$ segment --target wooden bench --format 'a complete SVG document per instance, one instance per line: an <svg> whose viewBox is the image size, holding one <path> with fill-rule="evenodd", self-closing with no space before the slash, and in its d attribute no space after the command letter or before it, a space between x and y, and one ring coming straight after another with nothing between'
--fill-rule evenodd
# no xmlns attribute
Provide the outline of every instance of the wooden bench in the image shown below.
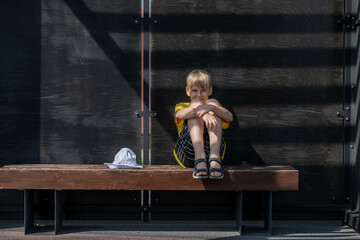
<svg viewBox="0 0 360 240"><path fill-rule="evenodd" d="M233 191L237 192L236 197L237 208L236 213L236 226L241 235L242 217L242 191L266 191L266 209L264 225L267 232L271 235L272 223L272 191L279 191L298 190L298 171L290 166L252 166L244 167L236 166L232 167L230 166L224 167L224 179L220 180L197 180L192 178L192 169L188 168L184 169L179 166L167 165L160 165L146 166L142 169L109 169L103 165L62 165L35 164L31 165L7 165L0 168L0 189L13 189L24 190L24 222L25 234L29 233L34 226L34 197L33 190L54 190L55 198L55 209L54 230L56 235L61 230L63 223L63 213L62 190L138 190L211 191ZM151 206L142 206L141 211L151 211Z"/></svg>

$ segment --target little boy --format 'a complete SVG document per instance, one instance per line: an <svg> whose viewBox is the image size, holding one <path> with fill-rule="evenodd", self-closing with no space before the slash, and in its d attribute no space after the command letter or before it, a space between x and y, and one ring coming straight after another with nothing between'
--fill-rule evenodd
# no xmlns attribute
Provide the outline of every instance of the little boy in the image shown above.
<svg viewBox="0 0 360 240"><path fill-rule="evenodd" d="M178 103L175 107L175 122L177 126L179 137L174 150L174 155L178 163L183 167L194 167L193 178L200 179L210 178L213 179L222 179L224 176L221 164L221 160L223 160L226 147L222 132L228 128L229 124L233 119L232 113L225 108L221 106L219 102L215 99L209 99L213 89L211 83L210 74L202 70L194 70L186 77L186 93L190 98L191 102L185 103ZM209 163L209 171L207 166Z"/></svg>

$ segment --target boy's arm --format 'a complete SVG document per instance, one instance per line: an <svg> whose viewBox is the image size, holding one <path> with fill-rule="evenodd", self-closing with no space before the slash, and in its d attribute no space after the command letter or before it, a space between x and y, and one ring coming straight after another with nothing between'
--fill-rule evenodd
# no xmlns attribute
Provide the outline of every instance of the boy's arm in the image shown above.
<svg viewBox="0 0 360 240"><path fill-rule="evenodd" d="M197 107L194 111L198 117L202 117L204 114L208 113L213 114L221 118L224 122L228 122L228 123L233 121L233 117L232 113L225 108L221 106L217 106L212 104L208 104L206 105L202 105Z"/></svg>
<svg viewBox="0 0 360 240"><path fill-rule="evenodd" d="M181 109L177 111L176 110L175 117L175 118L181 120L190 119L196 117L196 114L194 109L190 107L186 107L186 108Z"/></svg>
<svg viewBox="0 0 360 240"><path fill-rule="evenodd" d="M196 113L194 108L189 107L178 110L175 114L175 118L179 120L191 119L192 118L198 117ZM213 115L209 112L207 112L200 117L203 119L206 125L206 126L209 130L213 130L216 129L217 125L217 122Z"/></svg>
<svg viewBox="0 0 360 240"><path fill-rule="evenodd" d="M229 123L233 121L233 116L231 112L225 108L221 106L216 106L212 105L213 107L212 111L210 112L212 112L217 116L221 118L224 122L228 122Z"/></svg>

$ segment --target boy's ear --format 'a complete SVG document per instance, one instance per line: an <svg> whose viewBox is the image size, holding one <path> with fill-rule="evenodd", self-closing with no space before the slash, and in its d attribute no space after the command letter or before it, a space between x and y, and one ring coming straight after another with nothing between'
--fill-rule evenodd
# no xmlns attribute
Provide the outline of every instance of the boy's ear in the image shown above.
<svg viewBox="0 0 360 240"><path fill-rule="evenodd" d="M211 86L210 84L209 92L209 96L212 94L213 90L212 84Z"/></svg>
<svg viewBox="0 0 360 240"><path fill-rule="evenodd" d="M191 97L190 96L190 90L187 86L186 88L186 92L187 96Z"/></svg>

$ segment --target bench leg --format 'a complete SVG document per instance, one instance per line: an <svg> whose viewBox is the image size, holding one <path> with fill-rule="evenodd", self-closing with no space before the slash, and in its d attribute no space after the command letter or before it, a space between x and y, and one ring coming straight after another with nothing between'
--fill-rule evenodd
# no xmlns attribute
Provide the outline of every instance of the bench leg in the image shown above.
<svg viewBox="0 0 360 240"><path fill-rule="evenodd" d="M266 205L265 222L265 228L266 232L270 235L272 234L272 191L270 191L265 193L266 195Z"/></svg>
<svg viewBox="0 0 360 240"><path fill-rule="evenodd" d="M151 195L151 191L148 191L145 190L141 191L141 205L142 207L141 218L143 222L150 222L151 220L150 209L149 211L151 204L151 200L150 202Z"/></svg>
<svg viewBox="0 0 360 240"><path fill-rule="evenodd" d="M242 191L240 191L236 193L236 227L240 235L242 234L242 203L243 199L242 195Z"/></svg>
<svg viewBox="0 0 360 240"><path fill-rule="evenodd" d="M27 234L31 232L33 230L34 226L34 191L32 190L24 190L24 233Z"/></svg>
<svg viewBox="0 0 360 240"><path fill-rule="evenodd" d="M55 221L54 225L55 227L54 232L55 230L55 235L60 233L59 232L61 231L63 224L63 191L59 190L55 190L55 197L54 195L55 201Z"/></svg>

